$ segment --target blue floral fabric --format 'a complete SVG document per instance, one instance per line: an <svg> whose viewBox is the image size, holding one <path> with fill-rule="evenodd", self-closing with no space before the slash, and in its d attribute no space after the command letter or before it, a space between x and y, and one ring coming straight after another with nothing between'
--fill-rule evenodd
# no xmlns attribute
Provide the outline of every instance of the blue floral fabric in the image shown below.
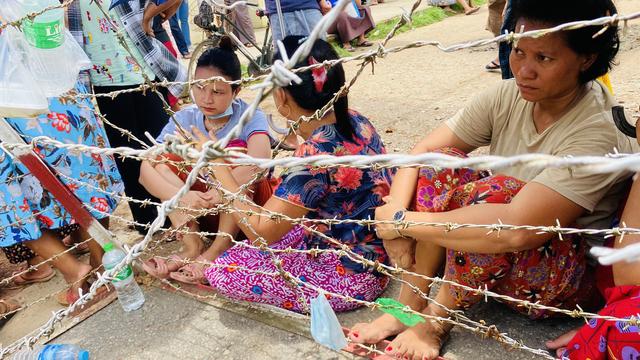
<svg viewBox="0 0 640 360"><path fill-rule="evenodd" d="M25 167L3 150L0 150L0 182L2 189L0 196L0 247L8 247L25 241L38 239L41 235L40 229L56 229L75 222L64 208L40 183ZM100 219L111 213L117 205L118 196L123 193L124 188L113 157L92 154L87 152L72 152L51 146L39 146L35 148L36 153L58 173L61 180L86 206L96 218ZM74 103L50 99L49 104L49 113L32 119L8 118L7 120L23 137L28 142L35 136L46 136L64 143L75 143L103 147L110 147L103 126L95 116L91 102L87 99ZM85 88L78 84L76 92L85 92Z"/></svg>
<svg viewBox="0 0 640 360"><path fill-rule="evenodd" d="M294 204L311 210L306 216L311 219L351 219L356 220L373 219L375 208L383 204L382 198L389 194L392 173L389 169L360 169L345 167L322 169L304 166L287 169L283 172L280 183L275 192L275 196ZM355 133L354 140L346 139L339 133L334 125L325 125L315 130L311 137L296 150L295 156L302 157L325 154L338 156L353 155L368 155L385 154L386 150L380 137L373 126L364 116L352 111L350 117ZM349 246L354 252L372 261L386 262L387 258L381 240L376 237L374 228L352 223L341 223L329 227L323 224L314 225L317 230ZM336 246L321 237L307 233L305 239L306 246L324 249ZM368 271L361 264L351 261L343 256L340 261L346 269L358 272Z"/></svg>

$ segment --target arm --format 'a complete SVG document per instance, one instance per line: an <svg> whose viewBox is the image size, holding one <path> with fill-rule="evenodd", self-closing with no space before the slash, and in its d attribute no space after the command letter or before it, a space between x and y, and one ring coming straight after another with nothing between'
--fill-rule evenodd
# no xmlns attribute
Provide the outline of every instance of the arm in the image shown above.
<svg viewBox="0 0 640 360"><path fill-rule="evenodd" d="M549 226L556 225L556 218L562 225L570 225L584 212L583 208L548 187L535 182L531 182L524 186L509 204L478 204L440 213L410 212L406 214L405 221L466 223L479 224L496 224L500 222L511 225L522 225ZM556 235L550 233L538 234L534 231L520 230L504 230L487 234L488 229L459 229L446 233L445 229L427 226L417 226L399 230L403 236L414 238L418 241L429 241L445 248L458 251L482 253L501 253L513 251L521 251L538 247ZM378 232L382 238L393 238L397 235L392 226L384 226ZM376 220L391 220L393 216L392 209L386 209L382 212L376 211Z"/></svg>
<svg viewBox="0 0 640 360"><path fill-rule="evenodd" d="M234 237L238 234L239 227L233 214L223 213L220 216L218 232L222 234L216 236L215 240L212 245L207 251L207 259L213 260L232 246L232 241L230 237L223 234L229 234ZM247 154L256 158L271 158L270 142L269 137L265 134L256 134L249 138L247 146L248 147ZM260 170L254 166L241 166L232 170L231 174L238 184L247 184ZM214 189L210 191L218 191Z"/></svg>
<svg viewBox="0 0 640 360"><path fill-rule="evenodd" d="M621 220L627 227L640 227L640 177L634 181L628 199L622 215ZM631 285L640 285L640 279L638 275L640 272L640 262L629 262L621 261L613 264L613 268L614 282L616 286ZM618 236L615 240L614 248L618 249L630 245L640 242L640 235L633 235L627 234L621 240Z"/></svg>
<svg viewBox="0 0 640 360"><path fill-rule="evenodd" d="M256 158L271 159L271 154L270 141L268 135L260 133L250 137L247 142L247 155ZM254 166L239 166L232 170L232 174L239 184L246 184L261 170Z"/></svg>
<svg viewBox="0 0 640 360"><path fill-rule="evenodd" d="M467 153L473 151L475 148L461 140L446 124L442 124L415 146L410 153L413 155L420 154L435 150L444 147L455 147ZM405 168L398 170L393 180L390 192L390 198L397 204L404 208L408 208L410 204L416 188L419 170L416 168Z"/></svg>
<svg viewBox="0 0 640 360"><path fill-rule="evenodd" d="M141 165L139 181L148 192L162 201L165 201L173 197L180 189L179 187L175 186L164 179L152 164L148 161L143 161Z"/></svg>

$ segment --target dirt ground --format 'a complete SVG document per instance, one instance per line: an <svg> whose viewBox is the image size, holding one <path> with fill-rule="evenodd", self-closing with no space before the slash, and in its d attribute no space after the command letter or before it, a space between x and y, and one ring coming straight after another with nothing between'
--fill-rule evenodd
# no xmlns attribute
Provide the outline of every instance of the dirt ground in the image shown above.
<svg viewBox="0 0 640 360"><path fill-rule="evenodd" d="M484 72L484 65L497 55L497 47L492 47L445 53L431 47L408 50L379 59L373 73L370 67L349 93L350 106L368 117L381 133L389 152L406 152L420 139L463 106L473 95L500 81L500 74ZM256 329L246 331L257 336L267 336L264 331L272 332L275 343L263 343L259 340L223 334L229 354L213 358L246 358L245 345L252 349L260 349L266 358L336 358L337 354L319 350L308 352L310 348L317 349L311 341L281 335L277 330L265 329L244 319L232 318L228 323L245 325ZM157 297L170 296L154 289L149 302L157 305L158 311L149 313L128 322L131 327L126 343L116 357L148 358L161 357L163 353L149 344L149 336L167 341L157 346L171 349L185 346L177 343L179 336L170 337L166 334L171 329L153 326L170 308L166 300ZM629 113L639 117L640 73L637 69L640 40L640 23L631 22L623 39L622 50L618 57L618 64L612 73L612 81L616 95ZM484 7L478 14L471 16L455 16L438 23L397 36L387 47L403 45L418 40L439 40L445 45L489 37L489 33L484 28L488 10ZM452 358L467 359L529 359L531 355L500 351L501 347L489 340L481 340L457 330L447 348ZM477 315L490 321L503 322L503 327L517 338L535 338L537 342L549 334L557 334L568 326L555 323L539 325L513 315L505 315L494 306L483 306L484 314ZM102 322L123 316L121 311L112 305L98 315L100 320L89 319L58 340L77 341L92 349L92 356L103 358L112 356L108 344L92 342L91 334L107 333L109 325ZM114 221L113 231L121 240L131 243L141 238L118 221ZM190 342L200 345L216 337L217 333L207 333L204 328L189 329ZM44 317L34 312L18 321L23 329L43 322L50 313L46 311ZM640 0L618 0L617 4L622 14L640 11ZM359 319L376 315L366 310L340 317L348 326ZM6 345L18 333L4 329L0 333L0 342ZM170 294L171 302L187 306L197 306L183 299ZM261 108L267 112L276 113L272 101L267 99ZM345 65L348 76L353 76L358 65L352 62ZM121 206L115 215L129 217L127 206ZM246 88L242 93L243 98L250 100L256 93ZM186 358L206 358L207 350ZM279 351L291 343L295 343L291 349ZM209 315L219 310L207 309ZM179 315L174 314L174 321L179 321ZM180 357L176 351L171 357ZM183 334L181 327L176 333Z"/></svg>

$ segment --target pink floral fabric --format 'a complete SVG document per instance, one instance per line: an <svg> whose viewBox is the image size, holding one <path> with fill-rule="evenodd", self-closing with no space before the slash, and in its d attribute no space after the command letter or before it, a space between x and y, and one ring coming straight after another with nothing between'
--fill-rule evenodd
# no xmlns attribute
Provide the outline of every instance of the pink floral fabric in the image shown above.
<svg viewBox="0 0 640 360"><path fill-rule="evenodd" d="M220 293L232 299L268 304L297 312L308 312L309 300L318 294L313 288L302 285L292 285L280 276L265 275L278 272L269 253L237 245L221 255L205 273L210 285ZM282 267L299 281L321 288L325 291L358 300L373 301L383 293L388 281L387 277L379 277L369 272L358 273L347 271L336 254L326 253L313 257L304 253L278 253L273 256L282 262ZM301 250L308 249L304 230L300 227L295 227L280 241L272 246L275 250L289 248ZM347 311L360 307L358 303L327 295L330 304L335 311Z"/></svg>

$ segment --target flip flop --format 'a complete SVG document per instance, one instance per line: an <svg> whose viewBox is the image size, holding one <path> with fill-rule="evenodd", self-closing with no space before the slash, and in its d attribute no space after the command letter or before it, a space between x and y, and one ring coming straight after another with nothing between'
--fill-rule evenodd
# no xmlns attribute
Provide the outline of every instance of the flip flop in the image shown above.
<svg viewBox="0 0 640 360"><path fill-rule="evenodd" d="M56 295L56 299L59 304L63 306L68 306L75 302L79 299L79 295L77 291L72 291L72 289L67 289L66 291L60 292ZM111 290L109 287L110 285L102 286L98 288L94 297L79 309L75 310L72 314L77 314L78 312L94 303L107 297ZM86 284L84 289L84 293L88 292L89 286L90 285Z"/></svg>
<svg viewBox="0 0 640 360"><path fill-rule="evenodd" d="M47 282L52 279L55 275L55 271L49 266L49 272L44 275L40 277L34 278L25 278L21 275L19 275L13 279L13 284L5 289L15 289L23 287L30 284L41 283Z"/></svg>
<svg viewBox="0 0 640 360"><path fill-rule="evenodd" d="M373 45L373 43L367 40L366 40L361 43L359 43L355 46L364 47L369 47Z"/></svg>
<svg viewBox="0 0 640 360"><path fill-rule="evenodd" d="M167 279L170 273L178 270L183 265L184 259L180 258L179 256L174 254L170 256L168 261L162 258L155 256L148 260L143 262L142 266L145 271L150 275L157 278L162 279ZM173 266L170 265L169 262L173 262Z"/></svg>
<svg viewBox="0 0 640 360"><path fill-rule="evenodd" d="M487 71L491 71L500 70L501 67L500 64L495 62L495 59L485 66L485 68Z"/></svg>
<svg viewBox="0 0 640 360"><path fill-rule="evenodd" d="M6 299L0 299L0 327L2 327L11 317L17 313L21 306L16 300L10 299L4 300Z"/></svg>
<svg viewBox="0 0 640 360"><path fill-rule="evenodd" d="M465 15L470 15L475 13L481 9L478 7L476 7L466 12L465 11Z"/></svg>
<svg viewBox="0 0 640 360"><path fill-rule="evenodd" d="M199 263L191 263L182 267L177 271L169 273L169 277L177 281L188 284L199 285L201 284L204 285L208 284L204 275L203 269L204 265ZM198 262L202 262L209 261L199 256L196 260Z"/></svg>

